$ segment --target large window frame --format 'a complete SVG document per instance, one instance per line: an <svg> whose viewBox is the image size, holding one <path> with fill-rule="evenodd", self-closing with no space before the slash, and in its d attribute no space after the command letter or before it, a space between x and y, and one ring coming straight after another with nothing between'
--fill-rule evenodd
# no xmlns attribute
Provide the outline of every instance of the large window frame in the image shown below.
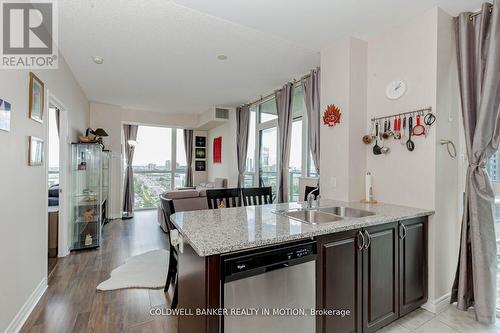
<svg viewBox="0 0 500 333"><path fill-rule="evenodd" d="M173 190L177 187L182 187L185 185L176 186L176 176L181 176L181 178L185 180L187 169L186 167L177 168L177 131L183 131L183 129L174 127L158 125L154 124L134 124L139 126L139 131L141 127L154 127L159 128L170 129L171 133L170 132L171 140L170 142L171 146L171 160L170 170L155 169L147 170L136 170L133 165L134 171L134 175L137 174L151 175L156 174L163 174L170 179L170 186L165 189L169 190ZM134 207L134 210L138 211L145 210L156 209L156 206L152 207ZM126 165L124 159L124 166ZM140 145L140 142L137 143ZM135 197L134 200L135 203Z"/></svg>
<svg viewBox="0 0 500 333"><path fill-rule="evenodd" d="M277 118L263 122L261 122L261 105L275 99L275 95L272 95L251 106L250 110L255 113L256 124L255 125L255 146L253 159L254 163L254 171L245 171L245 180L252 178L252 185L256 187L260 186L259 181L261 176L260 172L261 140L261 131L275 127L278 128L278 122ZM308 177L317 178L319 175L310 171L313 164L311 157L311 153L309 141L309 122L306 111L304 106L300 113L295 113L292 119L292 123L296 121L302 121L302 131L301 168L300 177ZM280 156L279 138L277 133L277 156ZM289 184L291 185L295 173L289 172ZM296 89L301 88L301 84L296 84L294 87L294 94ZM280 160L278 157L277 162L277 171L280 167ZM288 195L290 200L293 198L291 191ZM290 185L290 190L293 188Z"/></svg>

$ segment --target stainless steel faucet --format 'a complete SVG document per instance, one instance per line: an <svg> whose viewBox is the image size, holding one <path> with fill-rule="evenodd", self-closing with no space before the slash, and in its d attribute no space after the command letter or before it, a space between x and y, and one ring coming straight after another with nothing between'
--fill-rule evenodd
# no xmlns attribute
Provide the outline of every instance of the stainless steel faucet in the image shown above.
<svg viewBox="0 0 500 333"><path fill-rule="evenodd" d="M320 197L319 192L319 186L313 190L308 194L306 199L307 203L307 209L311 209L312 208L312 204L315 191L316 192L318 193L316 197L316 206L319 207L319 201Z"/></svg>

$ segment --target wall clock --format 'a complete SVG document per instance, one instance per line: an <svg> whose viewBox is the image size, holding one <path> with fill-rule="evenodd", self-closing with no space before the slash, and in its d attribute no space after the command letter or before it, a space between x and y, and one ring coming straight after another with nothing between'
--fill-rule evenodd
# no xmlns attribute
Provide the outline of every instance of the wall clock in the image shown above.
<svg viewBox="0 0 500 333"><path fill-rule="evenodd" d="M405 81L401 80L394 80L387 85L386 91L386 95L388 99L395 100L400 98L406 93L407 89L407 86Z"/></svg>

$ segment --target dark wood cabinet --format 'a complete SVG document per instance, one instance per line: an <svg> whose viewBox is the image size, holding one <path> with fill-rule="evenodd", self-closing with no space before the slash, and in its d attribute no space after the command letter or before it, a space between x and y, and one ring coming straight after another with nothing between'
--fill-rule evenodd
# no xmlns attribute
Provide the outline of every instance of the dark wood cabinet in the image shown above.
<svg viewBox="0 0 500 333"><path fill-rule="evenodd" d="M343 309L351 311L350 316L317 316L317 332L330 333L357 332L370 333L382 328L398 318L414 310L427 301L427 217L385 224L362 229L349 231L317 237L318 255L316 268L317 280L317 309Z"/></svg>
<svg viewBox="0 0 500 333"><path fill-rule="evenodd" d="M427 243L428 235L426 223L426 218L418 218L399 222L399 229L399 303L399 311L401 316L406 314L418 308L427 301L428 293L427 282L428 284L427 273L428 266L427 255Z"/></svg>
<svg viewBox="0 0 500 333"><path fill-rule="evenodd" d="M398 223L390 223L368 228L363 231L365 238L365 249L363 252L363 332L373 332L379 329L398 318L399 312L398 297L399 281L398 262Z"/></svg>
<svg viewBox="0 0 500 333"><path fill-rule="evenodd" d="M317 316L317 332L361 332L362 326L362 238L361 231L354 230L335 234L329 235L318 238L317 249L318 249L317 266L317 308L322 309L344 309L350 311L350 315L345 317L337 316Z"/></svg>

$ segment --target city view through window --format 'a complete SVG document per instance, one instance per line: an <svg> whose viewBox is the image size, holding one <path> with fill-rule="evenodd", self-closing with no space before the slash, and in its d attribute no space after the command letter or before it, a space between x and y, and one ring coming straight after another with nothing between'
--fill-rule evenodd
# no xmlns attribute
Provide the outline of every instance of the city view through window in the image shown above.
<svg viewBox="0 0 500 333"><path fill-rule="evenodd" d="M276 102L274 98L270 99L251 107L246 167L245 180L245 187L260 186L268 186L272 187L274 199L276 199L277 175L279 160L277 118ZM288 201L299 201L299 180L300 176L318 177L316 172L308 144L308 132L304 122L306 117L302 86L297 86L294 90L292 113L293 120L292 124L288 181L289 185Z"/></svg>
<svg viewBox="0 0 500 333"><path fill-rule="evenodd" d="M186 162L186 157L183 138L183 130L161 127L143 126L139 126L137 137L137 144L135 148L133 163L134 177L134 205L135 209L145 209L158 207L159 199L159 195L166 191L177 187L181 187L185 185Z"/></svg>
<svg viewBox="0 0 500 333"><path fill-rule="evenodd" d="M486 168L489 176L493 183L493 187L495 191L495 227L497 250L497 291L496 300L497 313L500 313L500 252L500 151L497 151L489 160Z"/></svg>

